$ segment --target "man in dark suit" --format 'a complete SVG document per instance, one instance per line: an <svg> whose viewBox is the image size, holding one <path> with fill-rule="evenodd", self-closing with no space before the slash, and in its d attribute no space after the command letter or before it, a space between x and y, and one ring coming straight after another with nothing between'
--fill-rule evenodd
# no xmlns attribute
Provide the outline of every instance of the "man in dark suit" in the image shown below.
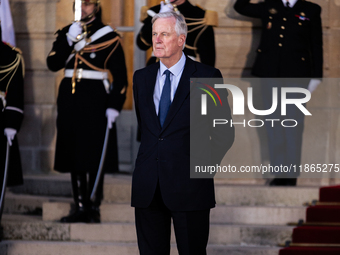
<svg viewBox="0 0 340 255"><path fill-rule="evenodd" d="M234 6L235 10L241 14L247 16L262 19L262 32L260 44L257 50L257 56L252 71L252 75L260 77L277 79L265 79L261 87L263 103L265 109L271 108L272 89L277 86L279 93L282 87L301 87L313 92L320 83L323 72L323 61L321 11L321 6L304 0L268 0L255 4L250 3L250 0L237 0ZM296 107L292 106L287 109L287 116L281 116L280 111L280 101L278 101L278 109L270 116L265 116L271 119L295 119L299 124L293 128L286 128L279 125L272 127L270 122L266 122L266 128L268 136L270 159L271 166L287 166L294 165L298 168L301 162L302 135L304 126L304 114ZM296 185L296 180L297 174L281 175L280 178L275 178L269 185L285 185L292 186ZM302 96L297 93L291 93L289 98L298 98ZM278 79L276 78L295 78L293 79ZM279 100L281 95L278 95Z"/></svg>
<svg viewBox="0 0 340 255"><path fill-rule="evenodd" d="M214 68L195 62L186 56L182 51L186 38L187 27L183 16L173 12L166 12L155 15L153 19L153 48L155 56L161 61L135 72L133 82L136 113L141 132L141 143L134 170L132 184L132 205L135 209L135 217L138 243L140 254L170 254L170 226L172 217L179 254L206 254L206 249L209 232L209 221L210 209L215 206L214 189L213 179L190 179L190 172L190 135L190 121L192 110L200 111L200 107L190 108L191 89L190 78L222 78L220 71ZM208 141L207 146L202 148L210 162L219 163L234 141L234 128L227 125L221 125L220 132L209 131L212 127L212 122L205 121L200 123L197 129L202 130L199 136L203 141ZM224 101L223 106L224 119L232 119L228 102ZM208 149L217 147L221 149L213 151ZM227 90L220 92L227 97Z"/></svg>

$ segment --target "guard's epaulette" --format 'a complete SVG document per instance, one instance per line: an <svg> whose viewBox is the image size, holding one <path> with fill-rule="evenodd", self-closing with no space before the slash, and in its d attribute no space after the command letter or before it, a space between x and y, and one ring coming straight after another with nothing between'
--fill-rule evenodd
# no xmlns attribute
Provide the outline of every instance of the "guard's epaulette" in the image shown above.
<svg viewBox="0 0 340 255"><path fill-rule="evenodd" d="M218 13L215 11L207 10L205 11L205 15L204 19L206 20L206 25L213 26L217 27L218 25Z"/></svg>
<svg viewBox="0 0 340 255"><path fill-rule="evenodd" d="M143 22L148 16L147 12L149 8L148 6L143 6L141 7L140 18L140 22Z"/></svg>
<svg viewBox="0 0 340 255"><path fill-rule="evenodd" d="M61 31L61 29L59 29L53 34L55 35L59 34Z"/></svg>
<svg viewBox="0 0 340 255"><path fill-rule="evenodd" d="M213 26L217 27L218 25L218 13L216 11L206 10L200 6L201 5L196 4L197 7L205 11L205 17L204 15L205 23L206 25Z"/></svg>
<svg viewBox="0 0 340 255"><path fill-rule="evenodd" d="M197 7L203 10L205 9L198 4L196 4Z"/></svg>
<svg viewBox="0 0 340 255"><path fill-rule="evenodd" d="M22 55L22 51L17 47L14 46L7 42L5 43L13 50Z"/></svg>

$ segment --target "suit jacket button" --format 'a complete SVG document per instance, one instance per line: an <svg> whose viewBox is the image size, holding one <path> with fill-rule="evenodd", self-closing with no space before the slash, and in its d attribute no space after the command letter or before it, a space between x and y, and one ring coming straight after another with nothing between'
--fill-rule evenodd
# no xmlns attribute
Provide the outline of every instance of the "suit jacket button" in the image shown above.
<svg viewBox="0 0 340 255"><path fill-rule="evenodd" d="M258 52L261 52L261 49L258 49Z"/></svg>
<svg viewBox="0 0 340 255"><path fill-rule="evenodd" d="M280 36L280 38L283 38L284 37L281 33Z"/></svg>
<svg viewBox="0 0 340 255"><path fill-rule="evenodd" d="M304 57L300 58L303 60L301 61L305 61L305 58Z"/></svg>
<svg viewBox="0 0 340 255"><path fill-rule="evenodd" d="M278 47L282 47L282 44L281 43L277 44L280 46Z"/></svg>
<svg viewBox="0 0 340 255"><path fill-rule="evenodd" d="M159 138L159 141L163 141L164 139L163 138Z"/></svg>
<svg viewBox="0 0 340 255"><path fill-rule="evenodd" d="M286 28L284 26L280 26L282 27L280 28L284 30Z"/></svg>
<svg viewBox="0 0 340 255"><path fill-rule="evenodd" d="M285 18L283 18L283 21L287 21L287 19Z"/></svg>

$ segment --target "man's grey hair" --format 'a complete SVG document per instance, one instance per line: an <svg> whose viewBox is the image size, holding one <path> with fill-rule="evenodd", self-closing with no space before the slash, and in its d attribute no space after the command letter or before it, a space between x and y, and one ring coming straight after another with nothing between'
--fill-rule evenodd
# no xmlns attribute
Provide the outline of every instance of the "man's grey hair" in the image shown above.
<svg viewBox="0 0 340 255"><path fill-rule="evenodd" d="M173 17L176 19L175 30L178 36L182 34L184 34L186 38L187 36L187 24L186 24L184 16L182 14L178 14L175 12L172 11L170 12L159 13L154 16L152 20L152 24L154 24L155 21L160 18L169 18Z"/></svg>

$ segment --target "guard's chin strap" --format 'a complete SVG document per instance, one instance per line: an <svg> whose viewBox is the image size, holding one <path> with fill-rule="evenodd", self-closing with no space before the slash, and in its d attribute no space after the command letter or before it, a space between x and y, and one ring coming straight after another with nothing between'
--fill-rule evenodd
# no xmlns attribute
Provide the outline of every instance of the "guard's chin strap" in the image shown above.
<svg viewBox="0 0 340 255"><path fill-rule="evenodd" d="M177 4L175 3L179 0L175 0L174 2L170 2L170 4Z"/></svg>
<svg viewBox="0 0 340 255"><path fill-rule="evenodd" d="M84 18L82 19L81 20L81 21L86 23L90 21L95 15L99 10L99 6L96 6L95 10L90 14Z"/></svg>
<svg viewBox="0 0 340 255"><path fill-rule="evenodd" d="M90 21L94 16L94 12L92 13L86 17L80 20L85 23L86 23Z"/></svg>

